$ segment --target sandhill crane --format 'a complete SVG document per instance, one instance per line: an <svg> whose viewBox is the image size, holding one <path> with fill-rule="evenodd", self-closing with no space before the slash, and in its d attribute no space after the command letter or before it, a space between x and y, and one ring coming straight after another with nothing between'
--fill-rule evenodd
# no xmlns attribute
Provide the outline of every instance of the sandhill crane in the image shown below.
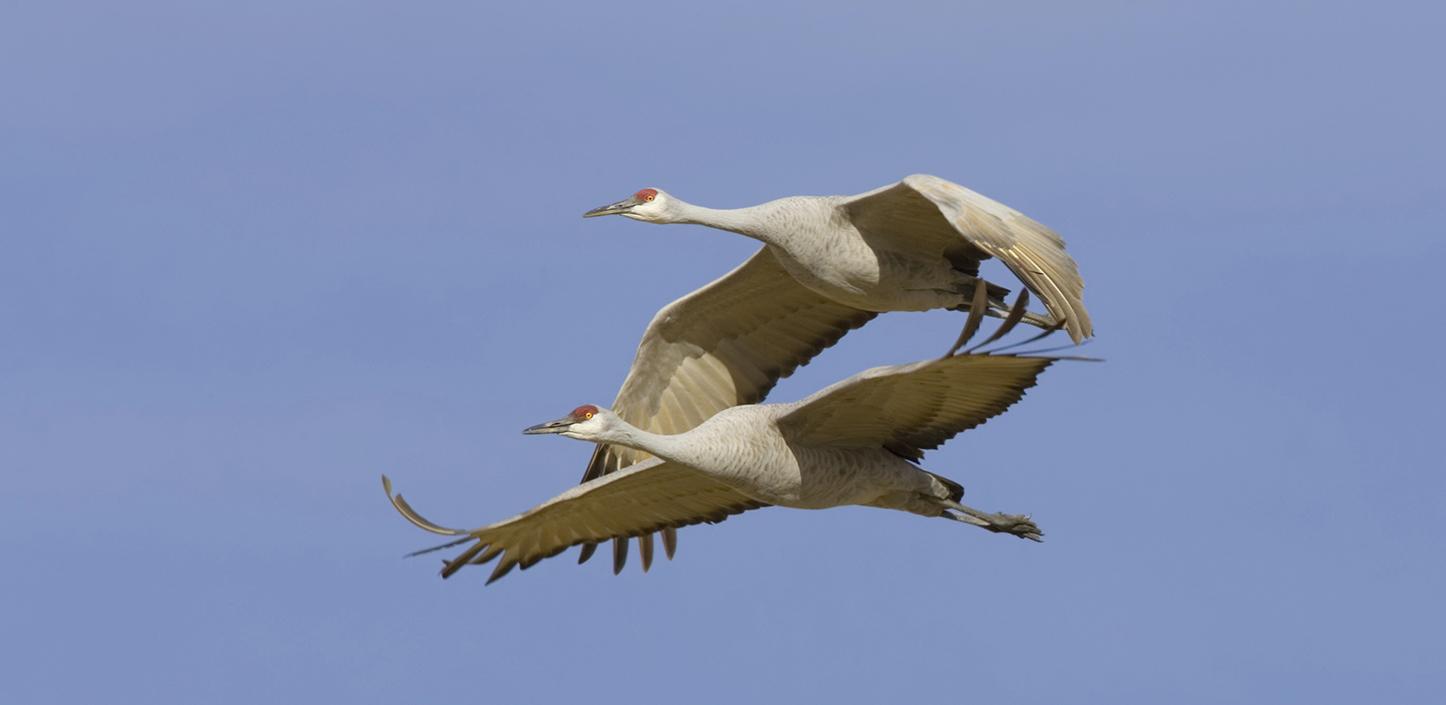
<svg viewBox="0 0 1446 705"><path fill-rule="evenodd" d="M877 312L967 308L981 262L995 256L1040 298L1055 320L1030 316L1025 320L1045 327L1060 320L1076 344L1094 333L1082 299L1083 281L1061 238L1051 230L1003 204L939 177L917 174L889 185L855 196L793 196L745 208L715 210L690 204L657 188L644 188L626 199L585 212L584 217L619 215L646 222L699 224L734 232L761 241L795 281L829 300L864 311ZM1006 288L991 285L989 312L1003 317Z"/></svg>
<svg viewBox="0 0 1446 705"><path fill-rule="evenodd" d="M965 188L933 176L917 175L858 196L790 197L747 208L722 210L694 206L655 188L642 189L629 198L585 213L584 218L613 214L655 223L696 223L737 232L764 242L764 247L727 275L659 310L644 334L634 361L612 407L616 415L647 431L672 434L687 431L724 408L761 401L777 381L880 312L952 308L968 310L981 261L996 256L1043 300L1053 319L1028 313L1023 320L1039 326L1062 324L1077 343L1093 333L1082 299L1083 282L1057 234L1011 208ZM600 443L582 478L584 482L648 458L647 453ZM987 313L1000 316L1007 289L989 284ZM613 541L614 573L621 570L627 558L627 539ZM643 568L647 571L653 556L652 537L638 538ZM670 528L662 533L665 553L673 557L677 535ZM585 546L578 561L587 561L596 547Z"/></svg>
<svg viewBox="0 0 1446 705"><path fill-rule="evenodd" d="M635 449L654 457L582 484L516 517L471 531L446 528L422 518L382 479L394 507L412 523L430 532L462 538L418 553L473 543L445 565L441 575L446 578L468 563L483 564L501 556L488 581L495 581L517 566L526 568L569 547L704 522L718 522L734 514L771 505L810 509L849 505L880 507L964 522L993 531L1039 541L1043 534L1028 516L984 512L961 504L963 486L915 465L925 452L1007 410L1058 357L966 353L923 362L874 368L841 381L799 402L728 407L686 433L656 434L634 426L609 409L583 404L561 419L525 428L527 434L550 434Z"/></svg>

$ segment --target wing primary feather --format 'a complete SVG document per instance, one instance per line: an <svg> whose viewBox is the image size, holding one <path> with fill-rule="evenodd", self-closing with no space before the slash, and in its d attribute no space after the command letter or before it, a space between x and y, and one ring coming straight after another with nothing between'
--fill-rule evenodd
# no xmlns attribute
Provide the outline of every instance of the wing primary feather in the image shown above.
<svg viewBox="0 0 1446 705"><path fill-rule="evenodd" d="M964 326L957 340L944 357L951 357L971 339L978 329L981 323L988 305L988 287L986 282L981 278L976 280L976 285L970 306L970 310Z"/></svg>
<svg viewBox="0 0 1446 705"><path fill-rule="evenodd" d="M449 577L459 569L464 566L487 546L485 542L478 541L478 542L445 564L441 574L444 579Z"/></svg>
<svg viewBox="0 0 1446 705"><path fill-rule="evenodd" d="M1056 351L1076 348L1080 347L1094 339L1087 339L1079 343L1073 343L1047 348L1016 352L1011 354L1011 356L1022 357L1029 357L1047 354ZM1099 358L1088 356L1065 356L1054 358L1065 360L1097 362L1105 362L1104 358Z"/></svg>
<svg viewBox="0 0 1446 705"><path fill-rule="evenodd" d="M474 565L484 565L498 556L503 550L502 546L490 545L487 549L470 562Z"/></svg>
<svg viewBox="0 0 1446 705"><path fill-rule="evenodd" d="M977 272L977 260L995 257L1039 297L1054 319L1063 319L1071 338L1077 342L1093 335L1093 329L1082 299L1084 284L1062 238L1048 228L1004 204L940 178L916 173L895 184L853 197L845 203L855 227L878 231L881 237L905 241L912 247L940 252L962 271ZM1034 315L1026 315L1024 321L1037 326L1041 323ZM963 246L968 250L951 256L951 249ZM914 227L896 227L899 221L907 221Z"/></svg>
<svg viewBox="0 0 1446 705"><path fill-rule="evenodd" d="M965 353L971 353L1003 337L1013 330L1023 318L1026 312L1029 299L1029 291L1027 287L1021 289L1014 305L1010 310L1004 322L984 341L968 349Z"/></svg>
<svg viewBox="0 0 1446 705"><path fill-rule="evenodd" d="M494 569L485 584L489 585L503 577L517 565L517 560L509 556L504 558Z"/></svg>
<svg viewBox="0 0 1446 705"><path fill-rule="evenodd" d="M653 536L650 534L643 534L638 537L638 545L642 570L646 574L650 568L653 560L654 550Z"/></svg>
<svg viewBox="0 0 1446 705"><path fill-rule="evenodd" d="M1106 358L1101 358L1086 356L1061 356L1051 355L1047 359L1062 361L1095 362L1105 362ZM1027 355L1019 355L1026 359L1041 359L1025 356Z"/></svg>
<svg viewBox="0 0 1446 705"><path fill-rule="evenodd" d="M626 564L628 555L628 538L622 537L613 539L613 574L616 575L620 574Z"/></svg>
<svg viewBox="0 0 1446 705"><path fill-rule="evenodd" d="M1044 338L1058 331L1065 326L1066 321L1062 319L1056 321L1054 325L1025 340L1002 346L982 353L986 355L993 355L1003 351L1015 348L1035 342Z"/></svg>
<svg viewBox="0 0 1446 705"><path fill-rule="evenodd" d="M596 447L583 476L580 483L586 482L607 472L605 465L606 464L608 445L599 443Z"/></svg>
<svg viewBox="0 0 1446 705"><path fill-rule="evenodd" d="M645 331L628 374L614 402L613 410L630 423L654 432L679 433L695 426L725 407L761 401L777 381L876 315L829 300L795 281L766 245L729 273L659 310ZM584 483L640 461L638 454L599 446L583 477ZM626 562L627 538L614 541L614 572L620 572ZM664 551L671 560L677 547L677 533L671 526L663 532ZM583 545L578 557L579 564L592 558L601 542ZM655 555L640 537L639 545L645 569Z"/></svg>
<svg viewBox="0 0 1446 705"><path fill-rule="evenodd" d="M404 556L408 558L417 556L460 545L474 538L469 535L449 542L411 552Z"/></svg>
<svg viewBox="0 0 1446 705"><path fill-rule="evenodd" d="M876 443L904 458L915 459L959 433L974 428L1005 411L1022 398L1025 390L1035 385L1038 375L1058 358L980 355L976 354L868 370L808 397L776 421L800 443L840 444L849 447L867 447Z"/></svg>
<svg viewBox="0 0 1446 705"><path fill-rule="evenodd" d="M469 533L465 530L456 529L440 526L426 519L416 512L403 498L400 494L393 494L391 481L386 475L382 475L383 486L393 507L406 519L414 525L432 533L455 536Z"/></svg>
<svg viewBox="0 0 1446 705"><path fill-rule="evenodd" d="M511 518L473 530L445 545L417 552L423 553L472 541L455 558L443 561L442 576L446 579L466 565L480 565L497 560L486 583L494 582L515 569L524 570L571 547L619 539L625 550L626 538L638 536L643 563L646 567L656 555L645 537L698 523L712 523L762 505L697 472L659 459L649 459L571 490ZM390 493L390 481L383 486Z"/></svg>
<svg viewBox="0 0 1446 705"><path fill-rule="evenodd" d="M616 468L608 468L615 456L609 452L610 446L603 444L598 444L591 459L581 482L585 483L610 472ZM598 547L598 543L588 543L583 546L579 553L578 560L579 565L583 564L592 558Z"/></svg>

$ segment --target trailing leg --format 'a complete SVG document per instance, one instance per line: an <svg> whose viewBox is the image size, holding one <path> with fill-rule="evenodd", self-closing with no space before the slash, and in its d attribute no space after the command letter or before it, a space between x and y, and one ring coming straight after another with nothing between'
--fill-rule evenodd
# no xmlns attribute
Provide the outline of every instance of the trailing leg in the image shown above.
<svg viewBox="0 0 1446 705"><path fill-rule="evenodd" d="M995 533L1006 533L1038 542L1042 542L1043 533L1028 515L1016 515L1000 513L987 513L951 500L940 501L948 509L940 515L946 518L980 527Z"/></svg>

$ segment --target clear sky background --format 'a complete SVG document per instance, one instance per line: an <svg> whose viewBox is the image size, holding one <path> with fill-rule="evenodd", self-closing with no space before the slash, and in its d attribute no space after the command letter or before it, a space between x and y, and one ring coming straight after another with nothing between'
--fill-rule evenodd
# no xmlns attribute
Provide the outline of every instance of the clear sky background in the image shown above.
<svg viewBox="0 0 1446 705"><path fill-rule="evenodd" d="M1446 196L1441 11L1426 3L706 3L367 3L339 2L9 3L0 13L0 657L0 700L9 703L627 702L1334 703L1437 701L1446 682L1441 633L1446 633L1439 292ZM378 484L385 471L423 513L445 524L481 525L534 505L577 482L591 448L575 441L521 436L520 428L614 396L646 322L660 306L742 262L755 243L704 228L579 219L579 213L652 184L704 206L742 206L793 193L858 193L916 171L938 174L1006 202L1062 232L1085 272L1103 365L1058 365L1015 410L930 455L925 466L961 481L978 507L1032 513L1049 535L1041 546L945 522L868 509L766 510L682 532L677 559L613 577L604 559L578 567L571 552L484 589L485 570L439 581L435 558L400 558L434 540L394 515ZM885 315L779 386L773 399L793 400L866 367L941 354L964 316L934 313Z"/></svg>

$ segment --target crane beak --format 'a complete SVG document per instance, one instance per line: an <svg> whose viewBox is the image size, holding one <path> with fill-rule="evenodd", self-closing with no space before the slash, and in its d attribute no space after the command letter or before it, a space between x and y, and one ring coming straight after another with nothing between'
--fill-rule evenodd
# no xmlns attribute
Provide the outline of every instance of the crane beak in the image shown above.
<svg viewBox="0 0 1446 705"><path fill-rule="evenodd" d="M584 213L582 217L587 218L617 214L624 214L643 202L635 196L630 196L629 198L607 205L592 209Z"/></svg>
<svg viewBox="0 0 1446 705"><path fill-rule="evenodd" d="M569 416L563 418L531 426L524 429L523 433L528 435L549 434L558 434L566 432L570 427L578 422L578 419Z"/></svg>

